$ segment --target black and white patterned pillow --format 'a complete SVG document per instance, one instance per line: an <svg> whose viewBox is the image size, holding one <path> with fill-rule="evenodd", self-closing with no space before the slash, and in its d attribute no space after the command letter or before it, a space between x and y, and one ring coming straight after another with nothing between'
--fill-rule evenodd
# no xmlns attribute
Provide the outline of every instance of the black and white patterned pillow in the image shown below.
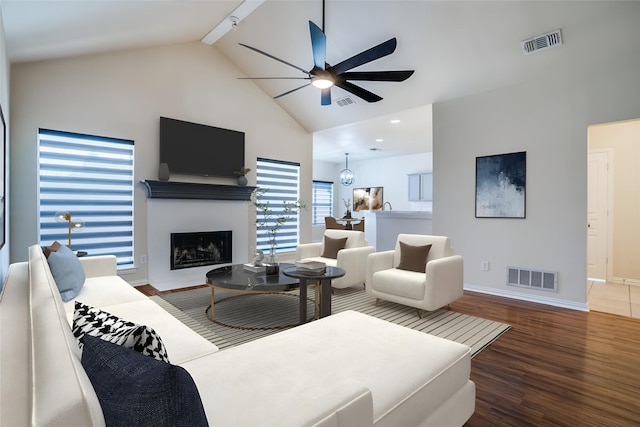
<svg viewBox="0 0 640 427"><path fill-rule="evenodd" d="M124 347L130 348L138 352L169 364L169 360L166 349L160 337L152 328L124 320L107 312L76 301L74 313L72 330L82 350L84 334L87 334Z"/></svg>

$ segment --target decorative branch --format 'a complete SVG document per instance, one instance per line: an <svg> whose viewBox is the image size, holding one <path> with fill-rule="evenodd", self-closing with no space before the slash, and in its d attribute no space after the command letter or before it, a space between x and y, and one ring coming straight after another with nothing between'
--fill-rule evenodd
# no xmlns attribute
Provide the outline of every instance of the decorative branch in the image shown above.
<svg viewBox="0 0 640 427"><path fill-rule="evenodd" d="M243 167L238 171L234 171L233 173L238 176L244 176L249 172L252 170L249 168Z"/></svg>
<svg viewBox="0 0 640 427"><path fill-rule="evenodd" d="M268 190L257 188L251 194L250 203L255 207L258 212L262 213L261 218L256 218L256 223L259 228L267 232L269 244L272 251L275 251L277 234L280 229L286 222L290 220L294 213L302 209L306 209L306 205L303 201L299 199L294 202L282 201L283 209L280 211L274 211L270 205L269 201L264 201L264 197Z"/></svg>

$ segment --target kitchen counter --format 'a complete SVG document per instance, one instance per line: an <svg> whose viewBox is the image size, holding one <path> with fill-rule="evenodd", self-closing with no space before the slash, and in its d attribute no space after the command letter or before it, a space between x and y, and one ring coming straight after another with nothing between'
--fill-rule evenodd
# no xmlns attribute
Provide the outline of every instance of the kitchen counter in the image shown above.
<svg viewBox="0 0 640 427"><path fill-rule="evenodd" d="M398 234L404 233L417 234L432 234L432 211L395 211L391 210L385 211L380 211L372 211L364 213L365 221L365 236L369 243L376 248L376 251L381 251L394 249Z"/></svg>

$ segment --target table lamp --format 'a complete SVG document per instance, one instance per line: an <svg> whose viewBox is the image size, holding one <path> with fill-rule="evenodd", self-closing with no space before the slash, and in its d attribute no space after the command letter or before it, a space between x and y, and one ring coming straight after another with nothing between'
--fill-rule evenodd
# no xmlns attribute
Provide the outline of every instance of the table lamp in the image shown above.
<svg viewBox="0 0 640 427"><path fill-rule="evenodd" d="M71 236L72 230L78 230L84 228L85 224L84 220L80 219L72 220L72 214L67 211L60 211L55 213L55 217L57 222L68 222L68 245L69 249L72 249L71 244Z"/></svg>

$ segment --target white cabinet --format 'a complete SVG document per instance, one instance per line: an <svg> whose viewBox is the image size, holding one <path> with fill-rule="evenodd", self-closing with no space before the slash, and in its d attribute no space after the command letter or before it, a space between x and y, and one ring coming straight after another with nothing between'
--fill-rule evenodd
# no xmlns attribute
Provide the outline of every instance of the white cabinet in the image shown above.
<svg viewBox="0 0 640 427"><path fill-rule="evenodd" d="M432 173L419 173L415 174L408 174L408 201L432 201L432 192L433 182Z"/></svg>

